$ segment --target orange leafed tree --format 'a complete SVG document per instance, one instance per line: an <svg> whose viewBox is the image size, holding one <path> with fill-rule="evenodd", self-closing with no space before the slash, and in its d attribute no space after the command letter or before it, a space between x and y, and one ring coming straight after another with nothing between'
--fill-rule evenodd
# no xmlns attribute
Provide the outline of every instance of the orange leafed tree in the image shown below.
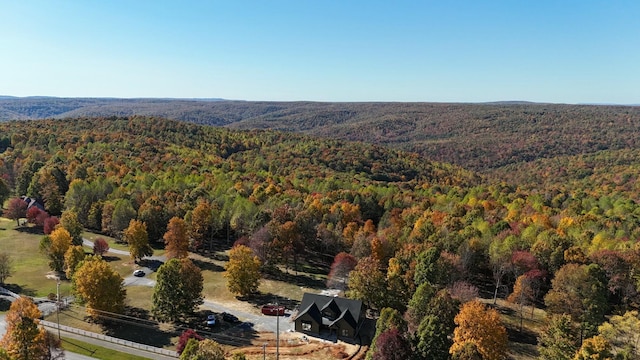
<svg viewBox="0 0 640 360"><path fill-rule="evenodd" d="M168 259L176 258L180 259L188 257L189 244L188 229L186 222L182 218L174 217L170 219L165 235L163 238L165 242L166 255Z"/></svg>
<svg viewBox="0 0 640 360"><path fill-rule="evenodd" d="M9 311L6 316L6 321L7 325L6 332L0 343L1 348L5 349L12 359L43 359L48 350L46 330L39 325L40 311L30 298L26 297L21 297L12 303Z"/></svg>
<svg viewBox="0 0 640 360"><path fill-rule="evenodd" d="M454 342L449 352L453 355L463 350L467 343L471 343L475 344L483 359L488 360L498 360L505 359L507 354L507 342L508 340L506 330L502 324L498 312L494 309L487 309L483 304L478 301L472 301L463 305L460 311L453 321L457 326L454 331Z"/></svg>

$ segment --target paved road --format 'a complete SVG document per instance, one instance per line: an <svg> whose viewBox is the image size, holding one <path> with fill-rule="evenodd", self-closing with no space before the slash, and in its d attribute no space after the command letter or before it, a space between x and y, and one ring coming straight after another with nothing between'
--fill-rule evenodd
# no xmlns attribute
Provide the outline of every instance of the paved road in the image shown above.
<svg viewBox="0 0 640 360"><path fill-rule="evenodd" d="M158 269L153 269L149 267L140 266L139 269L145 272L145 276L141 277L136 277L132 274L124 278L124 285L127 286L131 285L138 286L147 286L151 287L155 286L155 281L151 279L146 278L146 274L147 275L153 272ZM109 248L108 253L129 257L130 253L127 251L117 249L113 249ZM153 256L151 257L145 257L144 260L148 260L150 263L156 261L162 263L167 260L164 256L159 257ZM83 238L83 245L92 249L93 249L94 243L86 238Z"/></svg>

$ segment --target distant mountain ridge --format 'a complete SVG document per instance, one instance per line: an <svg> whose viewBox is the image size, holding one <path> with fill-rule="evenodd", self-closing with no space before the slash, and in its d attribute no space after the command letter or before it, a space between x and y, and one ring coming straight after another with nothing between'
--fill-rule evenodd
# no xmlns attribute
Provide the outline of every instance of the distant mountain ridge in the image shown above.
<svg viewBox="0 0 640 360"><path fill-rule="evenodd" d="M0 101L0 120L22 120L52 118L119 117L136 115L165 118L201 124L241 129L267 129L302 133L314 136L372 143L418 153L426 159L455 164L471 170L487 173L504 166L542 159L593 153L604 150L640 149L640 106L606 106L529 103L520 101L475 104L465 103L378 103L262 102L207 99L127 99L105 98L20 98L2 97Z"/></svg>

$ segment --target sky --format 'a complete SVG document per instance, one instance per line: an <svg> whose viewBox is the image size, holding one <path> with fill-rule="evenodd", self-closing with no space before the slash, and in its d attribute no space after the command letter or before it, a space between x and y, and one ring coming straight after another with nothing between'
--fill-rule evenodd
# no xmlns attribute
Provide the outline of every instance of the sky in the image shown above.
<svg viewBox="0 0 640 360"><path fill-rule="evenodd" d="M336 101L461 102L524 101L563 103L640 104L640 1L542 0L405 1L311 0L214 1L112 0L107 1L49 0L0 0L0 95L27 96L147 98L217 98L259 101Z"/></svg>

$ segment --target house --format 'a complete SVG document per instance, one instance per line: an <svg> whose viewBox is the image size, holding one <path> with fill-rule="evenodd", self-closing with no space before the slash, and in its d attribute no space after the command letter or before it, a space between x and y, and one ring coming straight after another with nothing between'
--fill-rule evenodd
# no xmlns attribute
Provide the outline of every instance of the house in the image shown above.
<svg viewBox="0 0 640 360"><path fill-rule="evenodd" d="M296 331L318 336L325 334L331 336L335 334L338 338L349 341L355 340L357 336L364 317L364 307L362 301L336 297L305 293L300 304L298 313L294 319Z"/></svg>

